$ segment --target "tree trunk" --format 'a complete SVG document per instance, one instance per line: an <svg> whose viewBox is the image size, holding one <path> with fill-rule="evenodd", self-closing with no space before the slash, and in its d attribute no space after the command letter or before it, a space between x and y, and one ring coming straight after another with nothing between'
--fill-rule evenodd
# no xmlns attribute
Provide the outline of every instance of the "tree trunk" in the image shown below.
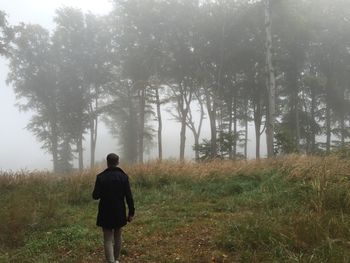
<svg viewBox="0 0 350 263"><path fill-rule="evenodd" d="M294 112L294 117L295 123L293 124L295 139L296 150L299 154L300 150L300 126L299 105L299 94L298 79L298 75L296 62L294 62L290 71L290 88L292 91L292 95L291 93L292 99L292 115Z"/></svg>
<svg viewBox="0 0 350 263"><path fill-rule="evenodd" d="M260 148L261 126L262 117L261 112L261 106L260 101L257 101L254 111L254 122L255 128L256 146L256 159L260 159Z"/></svg>
<svg viewBox="0 0 350 263"><path fill-rule="evenodd" d="M346 130L347 129L346 124L346 117L347 99L347 94L346 90L343 90L342 92L343 94L341 95L343 95L341 99L342 100L341 111L341 143L342 149L345 149L346 145L346 143L345 141L347 136L346 133L347 133Z"/></svg>
<svg viewBox="0 0 350 263"><path fill-rule="evenodd" d="M128 161L132 163L136 163L138 160L138 135L139 137L138 128L138 118L137 114L136 107L134 109L134 104L136 104L133 98L133 96L130 92L128 99L129 99L129 115L127 127L128 133L127 140L124 151L126 152L126 156Z"/></svg>
<svg viewBox="0 0 350 263"><path fill-rule="evenodd" d="M90 167L93 168L95 164L95 155L97 138L98 126L98 116L96 110L97 112L98 104L98 99L95 99L95 108L94 110L92 105L90 105L90 114L92 115L90 118Z"/></svg>
<svg viewBox="0 0 350 263"><path fill-rule="evenodd" d="M143 163L144 142L144 136L145 112L145 88L142 84L139 90L138 89L139 109L139 116L138 135L138 159L139 163Z"/></svg>
<svg viewBox="0 0 350 263"><path fill-rule="evenodd" d="M244 150L244 156L246 160L248 156L247 157L247 152L248 136L248 100L246 97L245 102L245 121L244 119L245 123L245 133Z"/></svg>
<svg viewBox="0 0 350 263"><path fill-rule="evenodd" d="M205 96L206 94L206 102L209 119L211 136L211 152L210 156L212 159L216 158L217 152L217 139L216 120L216 104L214 96L213 95L212 99L209 93L209 89L206 89Z"/></svg>
<svg viewBox="0 0 350 263"><path fill-rule="evenodd" d="M52 141L52 147L51 152L52 150L53 164L53 169L54 173L58 173L59 172L59 168L58 151L58 138L56 128L53 128Z"/></svg>
<svg viewBox="0 0 350 263"><path fill-rule="evenodd" d="M178 85L180 89L180 95L178 98L178 108L180 119L181 126L180 135L180 149L179 158L181 162L184 161L185 157L185 149L186 135L187 117L188 109L188 105L186 102L186 93L183 86L187 84L183 83L185 81L180 81Z"/></svg>
<svg viewBox="0 0 350 263"><path fill-rule="evenodd" d="M210 122L211 140L211 158L216 158L217 152L217 139L216 122L216 106L214 102L213 104L213 108L211 113L209 116Z"/></svg>
<svg viewBox="0 0 350 263"><path fill-rule="evenodd" d="M187 120L190 109L190 105L192 100L193 92L193 85L192 81L188 81L188 79L184 78L183 79L179 79L177 85L178 90L176 90L172 88L172 92L177 102L177 113L176 117L177 121L179 121L181 126L180 135L180 150L179 157L180 161L184 161L185 159L185 154L186 132L186 128L188 124Z"/></svg>
<svg viewBox="0 0 350 263"><path fill-rule="evenodd" d="M295 122L296 136L296 149L299 154L300 150L300 126L299 109L299 104L298 93L298 89L296 88L297 89L295 93L295 118L296 124Z"/></svg>
<svg viewBox="0 0 350 263"><path fill-rule="evenodd" d="M260 141L261 135L259 131L257 132L256 133L256 159L260 159Z"/></svg>
<svg viewBox="0 0 350 263"><path fill-rule="evenodd" d="M79 163L78 162L79 168L79 170L82 171L84 167L83 160L83 140L82 135L80 135L77 142L78 159Z"/></svg>
<svg viewBox="0 0 350 263"><path fill-rule="evenodd" d="M53 169L54 173L57 173L58 171L58 155L57 142L55 147L53 144L52 154L53 162Z"/></svg>
<svg viewBox="0 0 350 263"><path fill-rule="evenodd" d="M97 138L98 126L98 117L96 116L92 122L90 129L90 141L91 139L90 146L90 167L93 168L95 164L95 155Z"/></svg>
<svg viewBox="0 0 350 263"><path fill-rule="evenodd" d="M159 91L158 86L155 90L156 94L156 104L157 110L158 128L158 159L161 160L162 160L162 140L162 123L161 106L159 94Z"/></svg>
<svg viewBox="0 0 350 263"><path fill-rule="evenodd" d="M64 137L59 149L59 167L58 169L59 173L67 173L71 171L72 167L71 163L72 155L71 157L72 152L70 144L70 140L68 136L66 136ZM77 141L77 145L78 147L78 143Z"/></svg>
<svg viewBox="0 0 350 263"><path fill-rule="evenodd" d="M186 133L186 121L188 109L184 109L181 114L182 115L181 122L180 140L180 161L184 161L185 157L185 151Z"/></svg>
<svg viewBox="0 0 350 263"><path fill-rule="evenodd" d="M197 148L198 148L199 142L199 137L198 133L195 137L194 135L195 149L195 160L198 162L200 159L199 152Z"/></svg>
<svg viewBox="0 0 350 263"><path fill-rule="evenodd" d="M312 86L311 91L311 110L310 108L311 114L311 118L313 122L315 122L315 118L316 102L316 97L315 90ZM314 154L316 150L316 133L314 125L314 123L311 124L311 130L310 128L311 134L311 153Z"/></svg>
<svg viewBox="0 0 350 263"><path fill-rule="evenodd" d="M331 145L331 115L330 106L327 102L326 109L326 153L328 154L330 153Z"/></svg>
<svg viewBox="0 0 350 263"><path fill-rule="evenodd" d="M228 153L229 155L229 159L232 160L233 158L233 140L232 134L233 134L232 130L233 122L233 107L232 96L230 96L229 101L228 109L229 113L229 124L228 128L229 140L229 149Z"/></svg>
<svg viewBox="0 0 350 263"><path fill-rule="evenodd" d="M202 99L201 99L199 94L198 93L194 95L196 95L198 102L200 106L200 116L199 123L197 129L196 128L192 117L192 113L190 108L189 106L188 119L187 124L191 131L192 131L194 138L194 142L195 148L194 146L195 154L195 160L198 162L200 160L199 149L198 150L200 136L203 122L204 116L204 108Z"/></svg>
<svg viewBox="0 0 350 263"><path fill-rule="evenodd" d="M272 61L272 43L271 20L271 6L270 0L265 0L265 18L266 40L266 51L267 77L267 87L268 101L266 133L267 149L267 156L270 158L274 156L274 136L275 114L275 74Z"/></svg>
<svg viewBox="0 0 350 263"><path fill-rule="evenodd" d="M310 152L313 154L317 153L316 152L316 128L314 124L316 123L315 117L316 109L317 105L315 104L317 103L316 96L316 87L312 84L310 87L311 105L310 112L312 123L311 122L310 133ZM312 64L310 67L310 73L312 77L316 78L316 75L315 68Z"/></svg>
<svg viewBox="0 0 350 263"><path fill-rule="evenodd" d="M233 123L234 127L233 134L234 135L233 148L233 160L236 160L237 154L237 142L238 138L237 133L237 93L235 90L234 97L233 107L234 115Z"/></svg>
<svg viewBox="0 0 350 263"><path fill-rule="evenodd" d="M340 119L341 125L341 149L344 149L345 147L345 117L343 111L341 114L341 121Z"/></svg>
<svg viewBox="0 0 350 263"><path fill-rule="evenodd" d="M331 90L333 87L333 77L330 71L327 77L326 96L326 153L329 154L331 149L331 108L330 104L331 96Z"/></svg>

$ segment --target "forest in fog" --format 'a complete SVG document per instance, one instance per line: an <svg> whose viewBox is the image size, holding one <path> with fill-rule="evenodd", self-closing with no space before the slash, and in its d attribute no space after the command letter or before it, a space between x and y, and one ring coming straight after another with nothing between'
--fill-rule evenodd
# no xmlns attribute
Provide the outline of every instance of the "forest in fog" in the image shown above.
<svg viewBox="0 0 350 263"><path fill-rule="evenodd" d="M162 128L165 124L161 114L166 107L175 121L180 123L178 157L181 161L185 159L186 130L194 137L193 151L196 160L247 158L248 124L254 123L256 158L260 158L261 136L266 133L268 156L292 153L313 154L350 153L350 0L118 0L114 0L114 7L108 15L100 16L69 7L59 8L54 16L55 26L51 31L38 25L21 23L16 25L8 23L5 10L0 11L0 54L9 61L7 84L14 88L20 110L34 112L27 127L40 141L44 150L51 154L54 172L67 172L73 168L73 160L77 158L79 169L85 168L83 140L90 138L91 166L95 164L95 152L100 124L104 121L120 144L120 156L129 163L143 162L144 153L151 147L157 147L160 161L163 156ZM210 137L202 139L203 124L209 125Z"/></svg>

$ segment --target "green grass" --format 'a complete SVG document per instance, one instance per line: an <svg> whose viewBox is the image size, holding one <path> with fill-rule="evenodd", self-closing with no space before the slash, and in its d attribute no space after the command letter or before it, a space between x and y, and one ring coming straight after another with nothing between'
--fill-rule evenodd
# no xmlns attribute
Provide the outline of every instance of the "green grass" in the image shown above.
<svg viewBox="0 0 350 263"><path fill-rule="evenodd" d="M127 167L131 180L136 206L136 217L133 223L124 228L122 258L122 262L214 262L287 262L350 262L350 183L346 177L336 176L336 170L342 171L348 169L350 165L346 160L303 159L298 157L290 157L286 159L256 163L188 164L180 171L178 164L152 164L136 167ZM0 201L2 205L0 212L0 262L103 262L103 247L100 229L95 226L97 202L90 199L95 177L91 171L81 174L57 178L53 175L3 175L0 179ZM326 170L316 163L322 164L328 162L334 166Z"/></svg>

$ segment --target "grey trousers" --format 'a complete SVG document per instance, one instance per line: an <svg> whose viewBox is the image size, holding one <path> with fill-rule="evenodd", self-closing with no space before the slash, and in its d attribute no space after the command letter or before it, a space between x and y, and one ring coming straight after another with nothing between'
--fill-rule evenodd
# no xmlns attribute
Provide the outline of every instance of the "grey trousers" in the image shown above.
<svg viewBox="0 0 350 263"><path fill-rule="evenodd" d="M106 256L106 262L111 263L115 263L115 261L119 259L121 248L122 239L121 234L122 234L122 230L121 228L111 229L107 229L103 228L104 244L105 258ZM114 240L114 245L113 243Z"/></svg>

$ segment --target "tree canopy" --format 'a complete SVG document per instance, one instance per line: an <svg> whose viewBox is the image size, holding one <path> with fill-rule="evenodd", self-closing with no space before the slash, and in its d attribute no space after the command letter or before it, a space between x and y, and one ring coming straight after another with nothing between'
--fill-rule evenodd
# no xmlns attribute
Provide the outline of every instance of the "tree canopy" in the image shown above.
<svg viewBox="0 0 350 263"><path fill-rule="evenodd" d="M175 120L180 123L179 159L184 160L187 128L194 134L196 159L221 158L247 158L247 145L250 137L249 122L254 124L256 152L256 158L260 157L261 134L268 133L275 154L296 152L310 154L329 153L335 150L348 149L350 134L349 76L350 64L350 2L345 0L228 1L136 0L115 0L114 10L105 16L96 16L71 8L58 9L55 18L55 28L52 33L39 26L22 24L11 27L13 38L9 48L4 40L8 27L4 14L0 12L0 53L10 52L10 72L7 81L12 84L18 97L26 99L21 107L35 113L28 127L39 139L52 155L56 171L70 169L75 155L79 160L79 168L83 168L83 140L90 133L92 166L94 161L99 115L108 125L112 133L118 137L121 150L126 159L131 162L142 162L144 153L154 144L155 130L159 131L157 143L161 146L162 128L161 108L166 104ZM199 138L205 116L208 120L210 138ZM157 129L153 120L159 121ZM162 158L160 146L158 158Z"/></svg>

